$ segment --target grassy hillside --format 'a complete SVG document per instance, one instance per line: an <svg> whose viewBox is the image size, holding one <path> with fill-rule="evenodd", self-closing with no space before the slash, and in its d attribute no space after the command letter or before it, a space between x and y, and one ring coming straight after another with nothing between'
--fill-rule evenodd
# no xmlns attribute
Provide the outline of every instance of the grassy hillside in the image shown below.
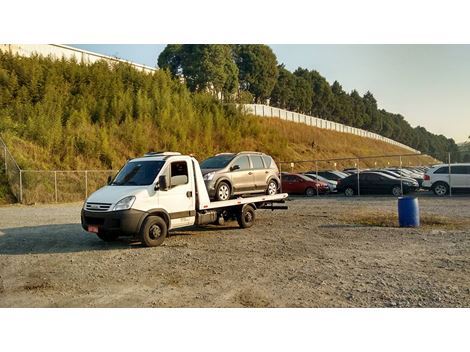
<svg viewBox="0 0 470 352"><path fill-rule="evenodd" d="M208 94L188 92L187 88L164 71L148 74L141 73L126 65L122 64L111 67L103 62L87 66L73 62L59 61L41 57L23 58L0 53L0 133L22 169L117 169L129 158L141 155L146 151L170 150L193 154L200 160L215 153L224 151L257 150L271 154L277 160L332 158L403 153L408 151L381 142L346 134L318 129L295 123L244 115L233 105L223 105ZM424 158L409 160L414 163L425 162Z"/></svg>

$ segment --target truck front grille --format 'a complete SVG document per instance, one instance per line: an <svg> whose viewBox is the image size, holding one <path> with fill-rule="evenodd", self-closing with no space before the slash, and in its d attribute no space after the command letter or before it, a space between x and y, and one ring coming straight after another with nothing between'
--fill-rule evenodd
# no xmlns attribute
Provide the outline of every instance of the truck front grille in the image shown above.
<svg viewBox="0 0 470 352"><path fill-rule="evenodd" d="M101 203L87 202L85 208L86 210L90 211L94 211L99 212L108 211L112 204L113 203Z"/></svg>

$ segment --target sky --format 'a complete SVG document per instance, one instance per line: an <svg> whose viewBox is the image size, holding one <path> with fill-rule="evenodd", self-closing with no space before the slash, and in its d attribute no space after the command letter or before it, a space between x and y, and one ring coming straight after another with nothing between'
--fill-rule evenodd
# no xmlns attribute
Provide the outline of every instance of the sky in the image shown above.
<svg viewBox="0 0 470 352"><path fill-rule="evenodd" d="M454 139L457 143L466 141L470 134L470 45L369 45L336 44L332 45L318 44L277 44L270 45L277 57L278 63L284 63L287 69L292 71L299 67L315 69L331 83L337 80L345 91L357 90L361 95L368 91L372 92L378 102L378 106L390 112L402 114L413 127L421 125L433 133L441 134ZM86 44L80 45L71 44L71 46L120 58L155 67L158 56L164 48L166 44L147 45L133 44L127 45L123 44L117 45Z"/></svg>

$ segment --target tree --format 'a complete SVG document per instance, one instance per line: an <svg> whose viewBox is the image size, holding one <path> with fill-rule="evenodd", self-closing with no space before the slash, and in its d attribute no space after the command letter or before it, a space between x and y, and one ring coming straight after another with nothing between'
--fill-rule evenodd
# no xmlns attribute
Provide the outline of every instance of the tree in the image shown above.
<svg viewBox="0 0 470 352"><path fill-rule="evenodd" d="M327 119L331 119L332 115L333 105L333 94L331 88L329 84L324 77L321 76L318 72L314 70L310 71L299 67L293 74L299 77L303 77L310 85L313 92L312 97L312 103L311 114L315 116Z"/></svg>
<svg viewBox="0 0 470 352"><path fill-rule="evenodd" d="M240 89L249 91L254 96L257 103L264 102L269 98L276 83L278 75L277 59L269 46L265 45L256 45L251 44L247 45L237 45L234 47L235 55L235 60L239 70Z"/></svg>
<svg viewBox="0 0 470 352"><path fill-rule="evenodd" d="M278 66L279 75L271 94L271 98L270 103L274 106L284 109L291 109L290 105L296 86L295 76L289 71L285 68L284 63Z"/></svg>
<svg viewBox="0 0 470 352"><path fill-rule="evenodd" d="M210 91L217 95L228 96L234 93L238 87L238 69L234 61L231 47L228 45L200 45L187 44L183 45L168 45L159 56L158 61L159 67L168 69L173 75L183 77L187 85L191 91Z"/></svg>

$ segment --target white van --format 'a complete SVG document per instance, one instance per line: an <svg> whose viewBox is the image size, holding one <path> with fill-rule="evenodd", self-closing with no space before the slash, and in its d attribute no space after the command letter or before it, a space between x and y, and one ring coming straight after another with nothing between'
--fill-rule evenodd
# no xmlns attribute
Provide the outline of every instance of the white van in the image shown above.
<svg viewBox="0 0 470 352"><path fill-rule="evenodd" d="M446 164L434 165L425 173L422 188L433 190L434 193L439 196L444 196L450 193L450 188L457 190L462 190L466 189L470 190L470 163L455 163L450 165Z"/></svg>
<svg viewBox="0 0 470 352"><path fill-rule="evenodd" d="M251 227L255 221L255 209L287 209L286 206L273 205L276 203L283 203L288 194L266 195L212 202L210 200L199 164L193 157L172 152L150 153L141 158L137 158L127 162L114 179L109 181L108 185L91 194L83 205L81 220L83 230L97 234L103 241L112 241L123 235L136 236L147 246L159 246L167 236L168 230L195 225L214 223L222 224L225 220L236 219L241 228Z"/></svg>

